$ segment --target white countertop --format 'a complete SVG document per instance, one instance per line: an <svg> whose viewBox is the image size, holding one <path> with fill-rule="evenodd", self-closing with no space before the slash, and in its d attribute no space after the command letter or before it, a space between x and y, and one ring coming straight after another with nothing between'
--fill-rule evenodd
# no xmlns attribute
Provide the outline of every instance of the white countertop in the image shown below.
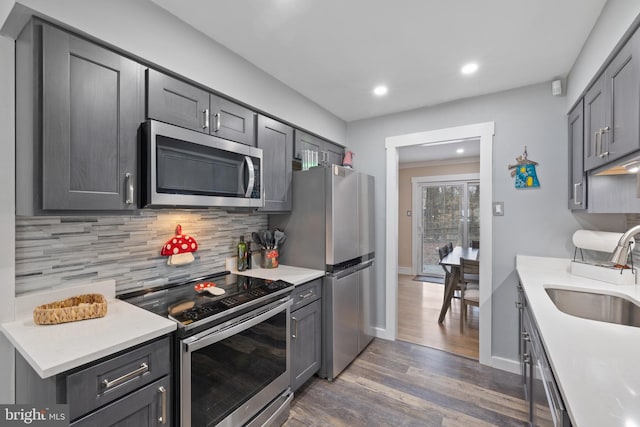
<svg viewBox="0 0 640 427"><path fill-rule="evenodd" d="M106 286L94 285L82 286L49 292L41 292L16 298L16 321L0 324L3 333L42 378L46 378L93 361L152 339L162 336L175 330L177 326L175 322L125 302L115 299L115 283L105 282ZM102 293L107 299L107 313L104 317L54 325L38 325L33 322L32 310L38 305L63 299L83 293Z"/></svg>
<svg viewBox="0 0 640 427"><path fill-rule="evenodd" d="M325 272L321 270L310 269L279 264L277 268L269 269L264 269L254 262L252 268L244 271L237 271L236 266L236 257L226 259L226 269L233 274L259 278L270 280L283 280L297 286L324 276Z"/></svg>
<svg viewBox="0 0 640 427"><path fill-rule="evenodd" d="M546 287L594 291L627 297L640 304L640 285L615 285L569 274L570 260L564 259L523 256L518 255L516 263L518 274L542 337L548 357L573 424L580 427L625 426L640 426L640 328L584 319L566 314L557 309L545 291Z"/></svg>

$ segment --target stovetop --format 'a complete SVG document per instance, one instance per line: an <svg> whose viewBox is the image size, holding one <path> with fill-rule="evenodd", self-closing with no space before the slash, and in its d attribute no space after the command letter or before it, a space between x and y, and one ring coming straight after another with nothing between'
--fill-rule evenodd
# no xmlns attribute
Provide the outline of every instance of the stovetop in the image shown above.
<svg viewBox="0 0 640 427"><path fill-rule="evenodd" d="M204 325L214 325L216 320L223 320L236 313L240 313L268 303L274 299L292 292L295 286L282 280L274 281L231 274L228 271L180 283L167 285L128 293L119 295L118 298L157 314L171 319L177 322L180 328L188 330ZM194 288L203 283L215 283L215 288L222 289L226 292L221 295L213 295L205 290L199 292Z"/></svg>

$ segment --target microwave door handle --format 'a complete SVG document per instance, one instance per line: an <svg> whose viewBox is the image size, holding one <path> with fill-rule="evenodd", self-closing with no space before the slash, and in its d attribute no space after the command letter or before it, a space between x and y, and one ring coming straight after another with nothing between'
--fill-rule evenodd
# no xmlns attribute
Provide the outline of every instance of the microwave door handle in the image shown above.
<svg viewBox="0 0 640 427"><path fill-rule="evenodd" d="M248 182L246 188L245 197L250 197L253 191L255 182L255 170L252 159L248 156L245 156L244 161L246 165L246 167L249 173L249 177Z"/></svg>

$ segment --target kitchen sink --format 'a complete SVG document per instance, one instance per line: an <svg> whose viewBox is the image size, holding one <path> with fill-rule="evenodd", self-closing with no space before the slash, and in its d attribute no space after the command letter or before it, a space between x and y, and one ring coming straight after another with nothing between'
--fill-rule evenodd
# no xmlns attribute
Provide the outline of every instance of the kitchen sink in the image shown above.
<svg viewBox="0 0 640 427"><path fill-rule="evenodd" d="M553 288L545 288L545 289L551 300L559 310L565 313L582 318L618 324L631 326L640 327L640 306L628 299L613 295L599 293Z"/></svg>

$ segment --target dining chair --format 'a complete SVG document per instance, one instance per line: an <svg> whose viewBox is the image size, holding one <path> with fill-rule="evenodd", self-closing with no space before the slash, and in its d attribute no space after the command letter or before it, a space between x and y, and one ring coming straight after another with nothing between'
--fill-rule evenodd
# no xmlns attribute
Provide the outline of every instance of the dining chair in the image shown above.
<svg viewBox="0 0 640 427"><path fill-rule="evenodd" d="M478 241L480 240L472 240L471 243L471 248L474 249L479 249L480 242Z"/></svg>
<svg viewBox="0 0 640 427"><path fill-rule="evenodd" d="M447 246L449 253L453 252L454 247L452 242L448 242Z"/></svg>
<svg viewBox="0 0 640 427"><path fill-rule="evenodd" d="M467 306L471 305L479 308L479 261L462 258L460 260L461 263L460 272L461 294L460 299L461 303L460 326L460 331L462 334L464 327L464 323L466 322L467 312Z"/></svg>
<svg viewBox="0 0 640 427"><path fill-rule="evenodd" d="M444 257L448 255L449 251L447 245L443 245L445 246L439 247L437 248L437 252L439 261L441 261ZM445 275L444 282L446 287L446 285L449 279L450 273L451 275L451 270L444 265L441 265L441 266L445 273Z"/></svg>

